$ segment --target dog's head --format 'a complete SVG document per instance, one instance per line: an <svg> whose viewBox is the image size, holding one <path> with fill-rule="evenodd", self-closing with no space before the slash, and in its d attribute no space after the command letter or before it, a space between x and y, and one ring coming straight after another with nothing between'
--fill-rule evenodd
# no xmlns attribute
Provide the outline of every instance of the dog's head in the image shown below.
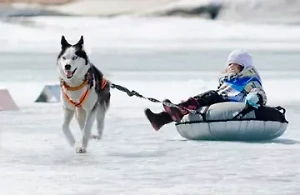
<svg viewBox="0 0 300 195"><path fill-rule="evenodd" d="M65 80L70 80L74 78L83 78L89 69L90 65L88 57L84 49L84 40L82 35L80 39L76 44L72 45L68 43L64 36L62 36L61 41L61 51L58 56L57 60L57 64L60 76Z"/></svg>

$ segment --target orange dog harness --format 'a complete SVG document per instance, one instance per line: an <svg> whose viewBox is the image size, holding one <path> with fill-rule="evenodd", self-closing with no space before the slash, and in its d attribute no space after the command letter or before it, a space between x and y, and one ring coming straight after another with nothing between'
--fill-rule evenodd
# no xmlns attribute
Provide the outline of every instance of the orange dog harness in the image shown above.
<svg viewBox="0 0 300 195"><path fill-rule="evenodd" d="M65 90L72 91L76 91L81 89L86 86L87 86L88 82L88 80L85 80L82 84L76 87L73 87L69 86L64 82L62 82L61 86L63 89L62 91L64 96L68 101L69 103L75 107L81 107L84 103L89 95L90 91L90 87L87 87L86 91L83 93L78 102L73 101L67 94L65 91ZM103 77L101 82L100 85L101 90L105 90L104 89L107 85L107 80Z"/></svg>

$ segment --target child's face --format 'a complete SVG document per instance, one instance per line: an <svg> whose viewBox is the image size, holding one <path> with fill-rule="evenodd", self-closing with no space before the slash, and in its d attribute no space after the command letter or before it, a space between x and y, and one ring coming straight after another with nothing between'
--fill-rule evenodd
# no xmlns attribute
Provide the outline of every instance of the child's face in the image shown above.
<svg viewBox="0 0 300 195"><path fill-rule="evenodd" d="M230 63L228 66L227 70L225 71L228 73L236 73L236 74L241 72L243 68L241 65L234 63Z"/></svg>

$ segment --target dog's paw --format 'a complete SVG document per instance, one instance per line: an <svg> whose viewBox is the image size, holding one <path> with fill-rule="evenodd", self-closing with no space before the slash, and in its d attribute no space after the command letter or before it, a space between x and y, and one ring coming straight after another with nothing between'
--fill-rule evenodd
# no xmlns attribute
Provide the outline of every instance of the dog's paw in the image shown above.
<svg viewBox="0 0 300 195"><path fill-rule="evenodd" d="M93 135L92 134L91 139L95 139L100 140L101 138L101 136L97 135Z"/></svg>
<svg viewBox="0 0 300 195"><path fill-rule="evenodd" d="M76 153L86 153L86 149L85 149L81 147L77 147L76 149Z"/></svg>

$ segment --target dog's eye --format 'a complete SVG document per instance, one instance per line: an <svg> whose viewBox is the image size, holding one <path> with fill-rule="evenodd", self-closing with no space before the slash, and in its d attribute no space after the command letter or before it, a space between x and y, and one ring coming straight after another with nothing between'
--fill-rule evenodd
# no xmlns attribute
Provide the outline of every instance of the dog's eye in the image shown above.
<svg viewBox="0 0 300 195"><path fill-rule="evenodd" d="M77 56L73 56L72 59L72 60L76 60L78 57Z"/></svg>
<svg viewBox="0 0 300 195"><path fill-rule="evenodd" d="M66 60L66 57L63 56L62 59L65 60Z"/></svg>

